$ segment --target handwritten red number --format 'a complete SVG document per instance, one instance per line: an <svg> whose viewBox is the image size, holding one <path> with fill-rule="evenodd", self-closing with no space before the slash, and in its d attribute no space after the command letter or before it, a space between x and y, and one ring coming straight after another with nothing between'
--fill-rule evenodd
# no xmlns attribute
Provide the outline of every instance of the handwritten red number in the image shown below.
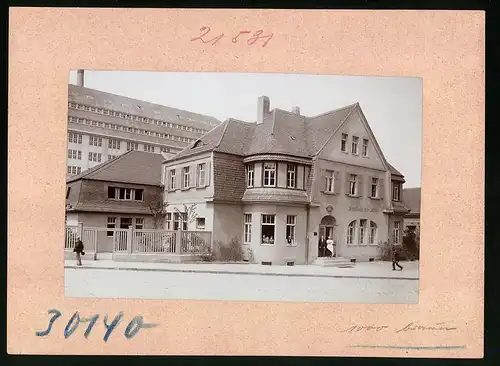
<svg viewBox="0 0 500 366"><path fill-rule="evenodd" d="M223 33L221 34L220 35L208 40L204 40L203 37L208 34L211 30L210 27L205 27L200 28L201 35L197 37L191 39L191 41L194 41L199 40L205 44L208 43L212 43L210 44L215 45L224 35Z"/></svg>
<svg viewBox="0 0 500 366"><path fill-rule="evenodd" d="M232 40L233 43L237 43L237 38L242 34L247 34L252 32L249 31L240 31Z"/></svg>
<svg viewBox="0 0 500 366"><path fill-rule="evenodd" d="M247 42L248 45L252 45L258 41L260 39L265 39L267 40L263 43L262 47L265 47L273 37L273 33L270 34L265 36L262 36L263 32L262 30L259 30L255 32L252 37L249 38Z"/></svg>

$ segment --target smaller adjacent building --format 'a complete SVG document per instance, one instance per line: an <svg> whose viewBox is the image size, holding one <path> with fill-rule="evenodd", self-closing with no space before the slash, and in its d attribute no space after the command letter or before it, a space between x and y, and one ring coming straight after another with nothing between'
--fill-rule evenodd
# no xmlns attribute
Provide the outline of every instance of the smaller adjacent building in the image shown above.
<svg viewBox="0 0 500 366"><path fill-rule="evenodd" d="M66 198L66 226L76 226L82 223L85 228L127 229L131 226L135 229L152 229L156 227L155 213L158 205L162 205L161 169L164 158L161 154L155 154L138 151L129 151L124 154L67 179ZM113 231L101 230L99 234L99 252L113 252Z"/></svg>
<svg viewBox="0 0 500 366"><path fill-rule="evenodd" d="M408 188L404 189L404 204L411 210L404 216L404 229L412 229L419 233L420 229L420 217L421 195L421 190L420 186L415 188Z"/></svg>

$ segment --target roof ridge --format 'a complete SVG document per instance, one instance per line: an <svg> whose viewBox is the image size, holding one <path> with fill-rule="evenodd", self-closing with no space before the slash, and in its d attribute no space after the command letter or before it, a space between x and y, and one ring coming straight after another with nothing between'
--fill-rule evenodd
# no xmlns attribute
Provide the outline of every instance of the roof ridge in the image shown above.
<svg viewBox="0 0 500 366"><path fill-rule="evenodd" d="M88 177L90 175L108 168L109 167L115 164L115 163L131 153L136 150L130 150L120 155L113 159L107 161L87 170L78 175L71 177L67 179L67 183L76 181L80 179L84 179ZM136 151L139 152L141 151Z"/></svg>
<svg viewBox="0 0 500 366"><path fill-rule="evenodd" d="M330 135L323 145L321 146L319 150L312 154L314 155L318 155L332 139L340 128L351 115L356 108L356 107L360 104L357 103L350 105L351 109L342 120L335 129Z"/></svg>
<svg viewBox="0 0 500 366"><path fill-rule="evenodd" d="M226 133L229 123L230 120L228 119L221 123L225 123L225 125L220 138L216 145L214 146L214 150L219 148L222 141Z"/></svg>
<svg viewBox="0 0 500 366"><path fill-rule="evenodd" d="M359 105L359 102L358 102L342 107L332 110L316 115L315 116L307 117L308 120L316 118L330 114L336 112L349 108L356 107L354 106Z"/></svg>

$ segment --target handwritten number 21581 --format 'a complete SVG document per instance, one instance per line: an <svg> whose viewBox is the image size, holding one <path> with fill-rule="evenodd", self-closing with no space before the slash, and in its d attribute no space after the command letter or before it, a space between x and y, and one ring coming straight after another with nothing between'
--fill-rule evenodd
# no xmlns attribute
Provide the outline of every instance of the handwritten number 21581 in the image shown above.
<svg viewBox="0 0 500 366"><path fill-rule="evenodd" d="M89 318L80 318L78 310L73 315L68 322L64 330L64 336L66 339L70 337L78 327L80 323L89 323L83 337L88 338L95 324L99 318L99 314L96 314ZM124 334L127 339L133 338L141 329L153 327L157 325L144 323L142 316L135 316L129 323L125 330ZM108 325L108 317L106 314L103 320L106 330L103 340L107 342L113 331L117 326L123 316L123 312L120 312ZM47 314L52 315L46 330L36 332L36 336L45 336L51 333L54 322L63 314L56 309L50 309Z"/></svg>
<svg viewBox="0 0 500 366"><path fill-rule="evenodd" d="M191 41L200 41L205 44L209 43L213 45L217 44L224 36L224 32L219 35L211 38L207 34L211 32L211 27L203 26L200 30L200 35L191 39ZM256 30L247 40L247 45L251 45L255 44L258 40L264 40L261 47L265 47L273 37L272 32L271 34L263 35L264 34L263 30ZM237 35L232 38L232 43L237 43L238 39L241 35L253 33L251 31L243 30L238 33Z"/></svg>

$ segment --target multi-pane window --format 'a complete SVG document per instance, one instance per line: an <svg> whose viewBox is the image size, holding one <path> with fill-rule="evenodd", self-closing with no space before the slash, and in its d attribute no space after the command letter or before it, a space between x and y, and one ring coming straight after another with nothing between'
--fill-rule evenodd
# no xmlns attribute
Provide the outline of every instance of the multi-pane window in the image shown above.
<svg viewBox="0 0 500 366"><path fill-rule="evenodd" d="M294 215L287 215L286 228L286 245L290 246L295 244L296 234L296 216Z"/></svg>
<svg viewBox="0 0 500 366"><path fill-rule="evenodd" d="M358 155L358 148L359 138L357 136L353 136L352 139L352 151L351 149L352 154L357 155Z"/></svg>
<svg viewBox="0 0 500 366"><path fill-rule="evenodd" d="M166 230L172 230L172 214L173 213L170 212L166 213Z"/></svg>
<svg viewBox="0 0 500 366"><path fill-rule="evenodd" d="M371 197L373 198L377 198L379 195L378 188L379 190L379 179L375 177L372 177L371 188Z"/></svg>
<svg viewBox="0 0 500 366"><path fill-rule="evenodd" d="M275 240L275 215L262 214L261 231L262 239L261 243L264 244L274 244Z"/></svg>
<svg viewBox="0 0 500 366"><path fill-rule="evenodd" d="M187 230L187 213L181 213L178 212L174 213L174 230L179 230L181 227L182 229L183 230Z"/></svg>
<svg viewBox="0 0 500 366"><path fill-rule="evenodd" d="M325 173L325 179L326 183L325 190L326 192L333 193L335 188L334 186L335 182L334 175L334 171L328 170Z"/></svg>
<svg viewBox="0 0 500 366"><path fill-rule="evenodd" d="M107 220L107 228L110 229L115 229L116 227L116 217L108 217ZM108 237L112 237L114 233L114 231L107 231L107 235Z"/></svg>
<svg viewBox="0 0 500 366"><path fill-rule="evenodd" d="M357 175L353 174L350 174L349 177L349 195L355 196L357 193Z"/></svg>
<svg viewBox="0 0 500 366"><path fill-rule="evenodd" d="M184 167L183 168L183 184L182 188L185 189L190 187L190 167L188 166Z"/></svg>
<svg viewBox="0 0 500 366"><path fill-rule="evenodd" d="M127 142L127 151L139 150L138 149L138 143L131 142Z"/></svg>
<svg viewBox="0 0 500 366"><path fill-rule="evenodd" d="M140 230L144 229L144 219L142 218L136 218L136 222L135 227L136 230Z"/></svg>
<svg viewBox="0 0 500 366"><path fill-rule="evenodd" d="M82 154L81 150L68 149L68 158L71 159L76 159L81 160Z"/></svg>
<svg viewBox="0 0 500 366"><path fill-rule="evenodd" d="M272 187L276 186L276 163L274 162L265 162L264 165L264 187Z"/></svg>
<svg viewBox="0 0 500 366"><path fill-rule="evenodd" d="M109 139L108 142L108 148L113 149L120 149L120 140L114 139Z"/></svg>
<svg viewBox="0 0 500 366"><path fill-rule="evenodd" d="M170 171L169 169L169 190L175 190L176 188L176 171L175 169L171 169Z"/></svg>
<svg viewBox="0 0 500 366"><path fill-rule="evenodd" d="M132 227L132 218L126 218L122 217L121 219L120 217L120 228L123 229L128 229L131 225Z"/></svg>
<svg viewBox="0 0 500 366"><path fill-rule="evenodd" d="M89 145L92 146L101 147L102 145L102 138L100 137L93 136L89 136Z"/></svg>
<svg viewBox="0 0 500 366"><path fill-rule="evenodd" d="M108 160L110 160L116 158L116 156L114 155L108 155Z"/></svg>
<svg viewBox="0 0 500 366"><path fill-rule="evenodd" d="M370 224L368 240L368 244L373 245L376 243L377 229L377 225L372 221L371 220Z"/></svg>
<svg viewBox="0 0 500 366"><path fill-rule="evenodd" d="M125 200L131 200L142 201L143 199L143 189L126 188L114 187L108 187L108 198L110 199Z"/></svg>
<svg viewBox="0 0 500 366"><path fill-rule="evenodd" d="M363 139L362 150L362 155L363 157L367 157L368 155L368 139Z"/></svg>
<svg viewBox="0 0 500 366"><path fill-rule="evenodd" d="M398 244L399 243L400 235L400 223L399 221L395 221L394 223L393 230L393 242L394 244Z"/></svg>
<svg viewBox="0 0 500 366"><path fill-rule="evenodd" d="M68 166L67 169L67 173L70 174L74 175L82 173L81 172L81 167L73 166Z"/></svg>
<svg viewBox="0 0 500 366"><path fill-rule="evenodd" d="M248 187L250 188L254 186L254 164L252 163L248 164L247 164L246 168L247 186Z"/></svg>
<svg viewBox="0 0 500 366"><path fill-rule="evenodd" d="M400 201L401 199L401 183L397 182L393 182L392 187L392 200L395 201Z"/></svg>
<svg viewBox="0 0 500 366"><path fill-rule="evenodd" d="M349 225L348 227L347 234L347 243L348 245L352 245L354 241L355 232L356 226L356 221L352 221Z"/></svg>
<svg viewBox="0 0 500 366"><path fill-rule="evenodd" d="M206 172L206 163L199 163L197 167L197 175L198 179L197 184L198 187L203 187L205 186L205 182L206 176L205 178Z"/></svg>
<svg viewBox="0 0 500 366"><path fill-rule="evenodd" d="M364 244L365 239L366 225L366 219L362 219L360 220L359 231L358 240L358 244Z"/></svg>
<svg viewBox="0 0 500 366"><path fill-rule="evenodd" d="M152 145L144 144L144 151L147 152L154 153L155 151L155 147Z"/></svg>
<svg viewBox="0 0 500 366"><path fill-rule="evenodd" d="M244 244L250 244L251 242L251 238L252 218L252 214L245 214L244 217Z"/></svg>
<svg viewBox="0 0 500 366"><path fill-rule="evenodd" d="M101 162L102 156L102 154L101 153L89 152L89 155L88 160L90 161L97 162Z"/></svg>
<svg viewBox="0 0 500 366"><path fill-rule="evenodd" d="M72 143L82 144L82 136L81 134L73 133L68 133L68 140L71 144Z"/></svg>
<svg viewBox="0 0 500 366"><path fill-rule="evenodd" d="M296 181L297 173L296 175L297 166L294 164L287 164L287 188L296 188Z"/></svg>
<svg viewBox="0 0 500 366"><path fill-rule="evenodd" d="M341 138L341 151L343 152L347 152L347 148L348 134L342 133Z"/></svg>

